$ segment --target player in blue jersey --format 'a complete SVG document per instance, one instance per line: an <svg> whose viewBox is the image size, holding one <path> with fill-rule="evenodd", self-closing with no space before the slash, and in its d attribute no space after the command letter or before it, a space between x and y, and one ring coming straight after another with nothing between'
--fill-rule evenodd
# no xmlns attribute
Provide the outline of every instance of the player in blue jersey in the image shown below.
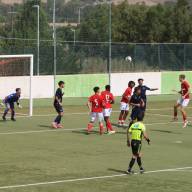
<svg viewBox="0 0 192 192"><path fill-rule="evenodd" d="M16 88L16 92L7 96L8 97L5 97L4 101L3 101L6 107L6 108L2 117L5 122L6 120L6 116L9 111L11 111L11 119L12 121L16 121L15 118L15 114L14 103L17 103L18 107L21 108L21 106L19 102L19 101L21 94L21 90L20 88Z"/></svg>
<svg viewBox="0 0 192 192"><path fill-rule="evenodd" d="M139 80L138 78L138 85L139 83L138 88L142 89L141 90L141 97L144 102L144 107L141 109L143 109L143 113L145 113L146 108L147 104L147 100L146 91L155 91L159 89L157 88L150 88L144 85L143 86L144 79L140 78Z"/></svg>

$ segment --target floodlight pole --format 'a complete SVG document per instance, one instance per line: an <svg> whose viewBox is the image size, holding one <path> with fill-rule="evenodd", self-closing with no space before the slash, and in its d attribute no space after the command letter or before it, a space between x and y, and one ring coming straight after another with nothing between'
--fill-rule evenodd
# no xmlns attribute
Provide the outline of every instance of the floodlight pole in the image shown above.
<svg viewBox="0 0 192 192"><path fill-rule="evenodd" d="M39 18L39 12L40 6L39 5L35 5L32 7L37 8L37 76L39 76L39 54L40 40L40 26L39 28L40 23Z"/></svg>
<svg viewBox="0 0 192 192"><path fill-rule="evenodd" d="M73 33L73 43L75 47L76 39L76 30L75 29L71 29L71 30Z"/></svg>
<svg viewBox="0 0 192 192"><path fill-rule="evenodd" d="M55 22L55 18L56 12L55 14L56 8L56 4L55 0L53 0L53 42L54 56L54 93L56 89L56 78L57 64L57 60L56 56L57 57L56 42L56 29Z"/></svg>
<svg viewBox="0 0 192 192"><path fill-rule="evenodd" d="M108 70L109 76L109 85L111 85L111 69L112 65L111 67L112 61L112 57L111 59L112 55L112 50L111 46L112 42L111 44L112 38L112 2L113 1L109 0L109 22L108 26L109 24L109 30L108 28L109 32L109 64L108 68L109 72Z"/></svg>

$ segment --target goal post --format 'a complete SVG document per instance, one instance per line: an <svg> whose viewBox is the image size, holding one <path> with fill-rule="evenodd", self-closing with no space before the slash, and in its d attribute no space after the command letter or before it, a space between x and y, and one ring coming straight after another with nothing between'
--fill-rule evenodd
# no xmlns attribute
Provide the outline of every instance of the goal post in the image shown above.
<svg viewBox="0 0 192 192"><path fill-rule="evenodd" d="M32 90L33 86L33 72L34 58L32 54L20 54L18 55L0 55L0 77L14 77L14 79L18 79L18 81L22 81L22 79L20 80L19 78L25 77L29 77L29 84L27 87L28 90L24 90L27 88L25 87L19 87L27 92L28 91L26 98L29 99L29 109L28 113L30 117L31 116L33 115L33 95ZM22 82L17 83L20 84L22 84ZM2 83L4 82L0 82L0 84ZM24 66L29 65L26 67Z"/></svg>

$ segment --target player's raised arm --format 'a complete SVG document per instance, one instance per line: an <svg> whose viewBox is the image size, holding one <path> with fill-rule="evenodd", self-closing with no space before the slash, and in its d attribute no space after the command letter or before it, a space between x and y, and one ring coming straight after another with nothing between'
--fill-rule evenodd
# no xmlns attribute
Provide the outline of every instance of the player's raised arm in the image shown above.
<svg viewBox="0 0 192 192"><path fill-rule="evenodd" d="M158 88L150 88L150 91L154 91L159 90Z"/></svg>

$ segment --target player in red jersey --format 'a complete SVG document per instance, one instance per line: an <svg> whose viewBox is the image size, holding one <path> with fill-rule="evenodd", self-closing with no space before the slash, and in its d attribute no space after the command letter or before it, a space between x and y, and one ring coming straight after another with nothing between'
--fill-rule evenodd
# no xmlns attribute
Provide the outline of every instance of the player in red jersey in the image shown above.
<svg viewBox="0 0 192 192"><path fill-rule="evenodd" d="M104 117L103 119L103 100L101 95L100 94L100 88L95 86L93 90L95 94L90 97L87 104L90 111L91 120L90 121L87 128L87 133L89 134L93 128L93 125L98 118L99 123L100 133L100 135L103 134L104 130L103 121Z"/></svg>
<svg viewBox="0 0 192 192"><path fill-rule="evenodd" d="M112 110L112 104L114 104L115 100L114 102L114 97L112 93L110 92L111 88L110 85L106 85L105 87L105 91L102 92L101 95L103 99L103 105L104 109L103 111L104 119L105 121L108 134L112 134L115 133L115 132L112 127L110 120L110 118Z"/></svg>
<svg viewBox="0 0 192 192"><path fill-rule="evenodd" d="M183 118L183 128L184 128L188 125L187 116L185 109L185 107L187 107L189 103L190 99L190 87L189 83L185 80L185 75L181 75L179 76L179 80L181 83L181 91L177 92L182 95L181 96L181 97L174 106L174 120L178 120L177 115L177 110L179 107L182 114Z"/></svg>
<svg viewBox="0 0 192 192"><path fill-rule="evenodd" d="M120 110L121 110L119 117L119 121L118 124L122 126L123 124L124 126L124 124L129 112L129 103L132 93L132 89L134 88L135 84L135 82L133 81L129 81L128 86L128 87L125 91L122 97L121 102Z"/></svg>

